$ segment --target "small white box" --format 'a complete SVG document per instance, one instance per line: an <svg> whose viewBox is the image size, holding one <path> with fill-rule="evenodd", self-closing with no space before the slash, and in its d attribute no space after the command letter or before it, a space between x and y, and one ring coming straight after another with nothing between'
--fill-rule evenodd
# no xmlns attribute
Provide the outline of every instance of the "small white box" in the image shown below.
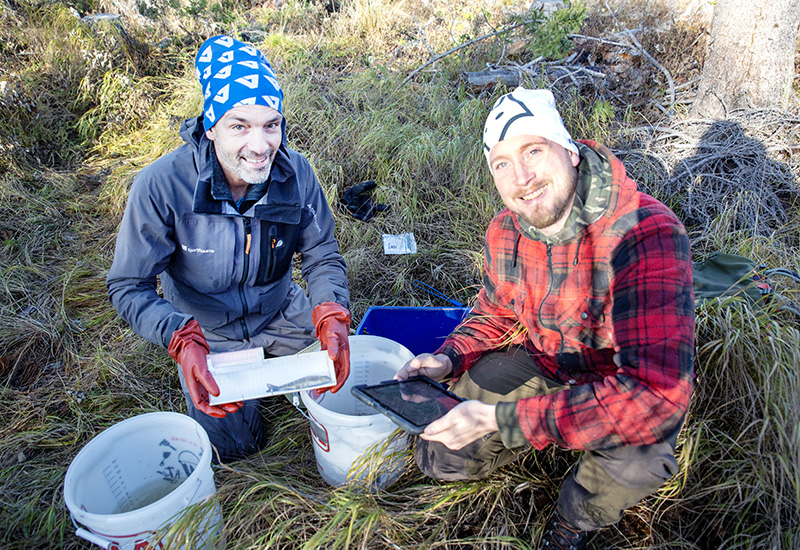
<svg viewBox="0 0 800 550"><path fill-rule="evenodd" d="M397 235L382 234L384 253L388 255L409 254L413 254L417 252L417 244L413 233L405 233Z"/></svg>
<svg viewBox="0 0 800 550"><path fill-rule="evenodd" d="M335 368L326 351L310 352L287 356L265 359L263 348L254 348L247 350L208 354L207 363L209 371L220 388L219 396L208 395L210 404L215 405L295 392L301 390L328 387L336 384Z"/></svg>

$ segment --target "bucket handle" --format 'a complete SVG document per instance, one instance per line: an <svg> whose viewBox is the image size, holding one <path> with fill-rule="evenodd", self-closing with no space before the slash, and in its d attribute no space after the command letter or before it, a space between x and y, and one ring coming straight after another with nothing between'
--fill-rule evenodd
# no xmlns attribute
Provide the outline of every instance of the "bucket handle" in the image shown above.
<svg viewBox="0 0 800 550"><path fill-rule="evenodd" d="M303 410L300 406L300 398L298 392L291 392L293 393L286 395L291 397L291 402L298 412L312 424L319 426L319 423Z"/></svg>
<svg viewBox="0 0 800 550"><path fill-rule="evenodd" d="M300 400L298 391L286 395L291 397L291 402L300 414L310 422L316 425L320 425L318 421L313 418L305 412L300 408ZM337 429L344 430L352 430L354 429L346 426L338 426ZM371 423L364 426L360 426L359 428L366 428L372 426Z"/></svg>
<svg viewBox="0 0 800 550"><path fill-rule="evenodd" d="M78 528L75 533L79 537L84 539L91 543L101 547L106 550L108 549L112 541L111 541L82 528Z"/></svg>
<svg viewBox="0 0 800 550"><path fill-rule="evenodd" d="M72 513L70 511L70 518L76 529L75 535L106 550L107 550L113 541L105 538L82 527L76 522Z"/></svg>
<svg viewBox="0 0 800 550"><path fill-rule="evenodd" d="M310 421L314 420L302 410L300 406L300 399L299 392L293 392L289 394L288 393L287 397L291 396L291 403L303 417Z"/></svg>
<svg viewBox="0 0 800 550"><path fill-rule="evenodd" d="M191 495L187 498L184 498L184 506L188 505L189 503L193 502L194 499L203 483L203 481L201 477L200 479L198 479L194 490Z"/></svg>

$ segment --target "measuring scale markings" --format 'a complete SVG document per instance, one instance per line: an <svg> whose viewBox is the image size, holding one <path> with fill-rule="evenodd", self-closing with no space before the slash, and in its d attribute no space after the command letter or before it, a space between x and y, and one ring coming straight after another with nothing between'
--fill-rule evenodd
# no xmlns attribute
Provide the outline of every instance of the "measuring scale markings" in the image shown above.
<svg viewBox="0 0 800 550"><path fill-rule="evenodd" d="M130 495L124 482L122 476L122 471L116 459L113 459L110 464L103 469L103 474L109 489L120 507L124 505L122 504L130 499Z"/></svg>
<svg viewBox="0 0 800 550"><path fill-rule="evenodd" d="M165 479L153 479L132 491L124 503L122 503L111 513L115 514L124 513L139 509L154 503L169 494L175 489L176 485L173 480Z"/></svg>

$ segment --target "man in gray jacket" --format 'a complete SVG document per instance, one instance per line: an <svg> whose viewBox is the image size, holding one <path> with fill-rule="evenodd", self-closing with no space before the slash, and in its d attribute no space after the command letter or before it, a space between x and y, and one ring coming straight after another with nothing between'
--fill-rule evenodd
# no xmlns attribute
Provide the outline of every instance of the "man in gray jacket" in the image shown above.
<svg viewBox="0 0 800 550"><path fill-rule="evenodd" d="M109 300L137 334L166 348L180 366L179 373L190 416L202 424L223 460L242 457L261 449L266 429L256 400L212 406L207 395L219 395L219 388L207 369L205 354L263 347L268 356L284 356L304 349L318 338L334 363L338 382L330 391L338 391L349 374L349 297L345 265L334 237L334 223L330 208L308 160L287 147L282 92L269 62L260 51L228 36L214 36L202 44L194 63L204 96L204 115L184 121L179 132L186 143L142 170L134 180L117 239L114 261L107 277ZM308 295L292 280L293 254L300 254ZM159 277L164 297L156 290Z"/></svg>

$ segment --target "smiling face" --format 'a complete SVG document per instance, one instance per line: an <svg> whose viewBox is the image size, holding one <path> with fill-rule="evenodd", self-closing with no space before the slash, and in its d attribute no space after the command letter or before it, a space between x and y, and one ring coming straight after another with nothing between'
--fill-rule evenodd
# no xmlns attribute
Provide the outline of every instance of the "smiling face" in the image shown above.
<svg viewBox="0 0 800 550"><path fill-rule="evenodd" d="M237 190L246 189L249 184L261 183L268 178L275 155L281 143L282 135L281 125L282 115L276 110L270 107L259 105L248 105L231 108L211 129L206 131L206 136L213 141L216 153L223 171L234 195Z"/></svg>
<svg viewBox="0 0 800 550"><path fill-rule="evenodd" d="M525 221L549 236L561 230L569 216L577 184L577 167L581 159L578 155L545 138L531 135L522 135L504 139L492 147L488 159L496 187L506 207Z"/></svg>

